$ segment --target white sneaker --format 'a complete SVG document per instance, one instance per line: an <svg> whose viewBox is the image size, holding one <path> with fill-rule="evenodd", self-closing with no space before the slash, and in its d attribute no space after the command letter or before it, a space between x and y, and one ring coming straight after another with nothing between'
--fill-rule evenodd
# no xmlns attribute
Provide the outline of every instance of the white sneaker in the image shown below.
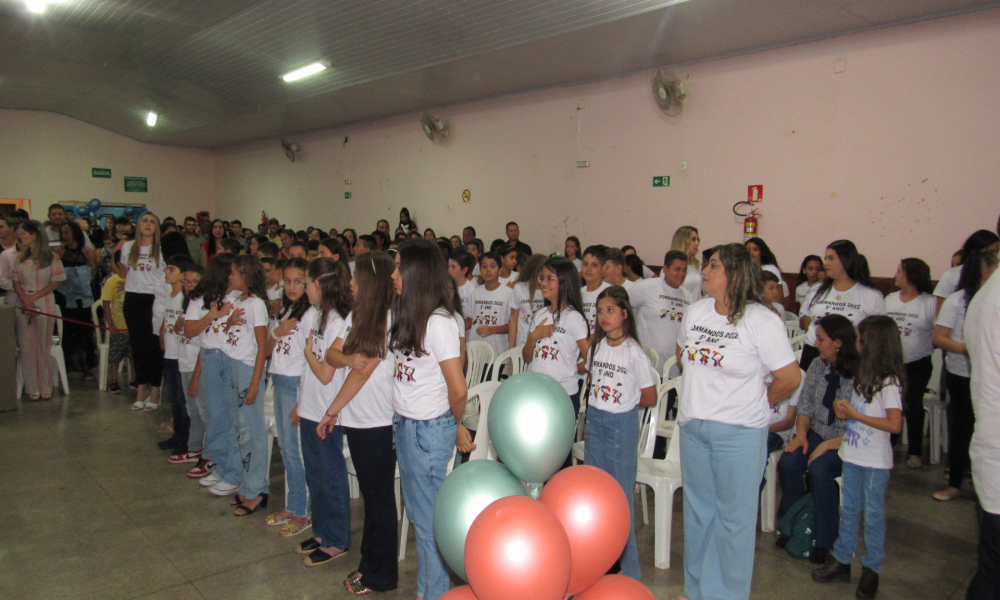
<svg viewBox="0 0 1000 600"><path fill-rule="evenodd" d="M131 410L135 411L139 411L144 410L146 406L146 402L144 401L137 401L131 405Z"/></svg>
<svg viewBox="0 0 1000 600"><path fill-rule="evenodd" d="M213 495L220 496L227 496L236 493L241 486L232 484L222 480L209 488L209 490Z"/></svg>
<svg viewBox="0 0 1000 600"><path fill-rule="evenodd" d="M215 473L211 473L203 477L198 480L199 485L206 487L210 487L221 481L221 477Z"/></svg>

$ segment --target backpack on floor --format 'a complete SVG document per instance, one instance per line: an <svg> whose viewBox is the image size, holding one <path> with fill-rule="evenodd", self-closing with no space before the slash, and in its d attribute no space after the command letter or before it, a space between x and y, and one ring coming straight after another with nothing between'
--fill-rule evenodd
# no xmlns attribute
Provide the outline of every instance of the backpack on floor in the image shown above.
<svg viewBox="0 0 1000 600"><path fill-rule="evenodd" d="M808 558L815 544L815 505L812 494L807 493L798 501L790 507L786 514L780 519L777 526L779 533L789 538L785 548L786 552L794 558Z"/></svg>

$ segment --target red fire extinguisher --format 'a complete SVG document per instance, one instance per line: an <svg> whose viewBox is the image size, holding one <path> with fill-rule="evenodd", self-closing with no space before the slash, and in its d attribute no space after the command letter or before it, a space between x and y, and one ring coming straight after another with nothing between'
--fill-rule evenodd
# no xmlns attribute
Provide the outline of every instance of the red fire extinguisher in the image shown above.
<svg viewBox="0 0 1000 600"><path fill-rule="evenodd" d="M756 208L750 211L744 220L744 241L758 236L758 217L762 216Z"/></svg>

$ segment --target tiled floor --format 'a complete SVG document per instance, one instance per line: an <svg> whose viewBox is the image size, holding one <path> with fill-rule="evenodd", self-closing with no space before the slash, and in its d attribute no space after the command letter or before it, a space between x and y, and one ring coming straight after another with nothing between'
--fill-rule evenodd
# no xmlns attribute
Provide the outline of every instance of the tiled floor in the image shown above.
<svg viewBox="0 0 1000 600"><path fill-rule="evenodd" d="M284 539L263 524L263 514L235 519L226 499L215 497L182 475L184 468L166 464L166 454L156 448L156 424L170 418L165 407L153 413L131 413L127 398L97 392L93 383L75 380L67 403L61 394L49 402L25 403L20 411L0 414L0 598L146 599L169 600L223 599L322 599L347 597L340 582L357 566L357 554L321 568L306 568L292 550L295 540ZM962 599L976 560L976 532L971 494L944 504L929 498L943 483L941 466L915 471L897 468L890 482L887 551L882 577L882 599ZM817 586L809 578L810 562L792 559L773 546L773 534L759 534L752 597L756 599L853 599L854 585ZM645 582L658 598L672 600L683 590L681 494L676 495L671 570L656 570L652 563L653 528L638 521L637 535ZM407 559L401 566L399 590L373 597L414 598L416 564L411 535ZM280 455L275 451L271 482L277 510L283 485ZM360 501L355 501L353 519L354 553L360 541L363 516Z"/></svg>

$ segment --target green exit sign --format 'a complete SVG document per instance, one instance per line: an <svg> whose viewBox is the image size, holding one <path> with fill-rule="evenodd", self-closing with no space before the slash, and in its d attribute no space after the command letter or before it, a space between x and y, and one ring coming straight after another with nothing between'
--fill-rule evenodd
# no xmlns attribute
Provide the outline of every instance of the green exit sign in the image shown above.
<svg viewBox="0 0 1000 600"><path fill-rule="evenodd" d="M352 192L345 192L344 196L346 200L347 199L351 199L352 197Z"/></svg>
<svg viewBox="0 0 1000 600"><path fill-rule="evenodd" d="M653 179L653 187L670 187L670 176L654 176Z"/></svg>
<svg viewBox="0 0 1000 600"><path fill-rule="evenodd" d="M111 169L107 168L92 168L92 178L110 178L112 177L111 173Z"/></svg>

